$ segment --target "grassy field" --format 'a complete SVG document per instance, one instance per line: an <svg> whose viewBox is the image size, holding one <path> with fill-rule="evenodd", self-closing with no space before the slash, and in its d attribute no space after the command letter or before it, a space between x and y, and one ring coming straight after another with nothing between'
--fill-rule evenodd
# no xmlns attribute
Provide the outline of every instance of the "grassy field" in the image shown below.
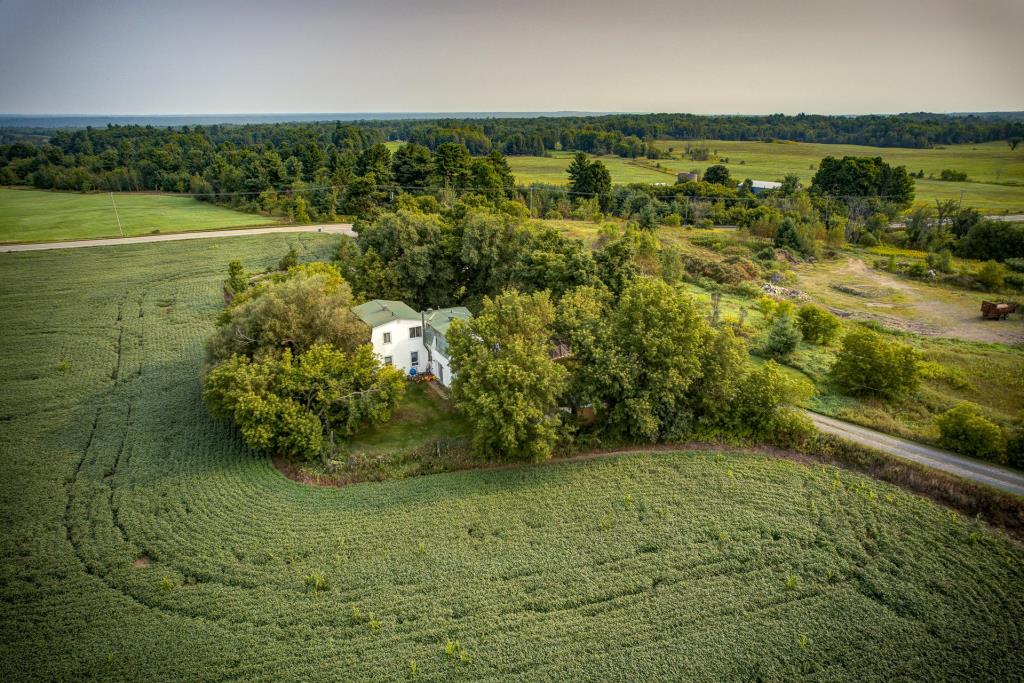
<svg viewBox="0 0 1024 683"><path fill-rule="evenodd" d="M109 194L88 194L0 188L0 243L50 241L121 236ZM115 194L117 209L125 236L145 235L158 231L163 233L273 224L280 223L280 219L240 212L206 203L191 198L165 195Z"/></svg>
<svg viewBox="0 0 1024 683"><path fill-rule="evenodd" d="M303 234L0 255L0 447L6 472L0 480L0 676L5 680L681 680L1011 680L1024 670L1024 550L985 528L901 490L849 473L751 454L657 453L536 467L464 472L332 489L304 486L281 477L269 461L246 450L233 429L208 417L199 398L203 342L220 308L224 263L237 257L250 271L270 266L294 243L304 259L329 255L336 237Z"/></svg>
<svg viewBox="0 0 1024 683"><path fill-rule="evenodd" d="M713 164L725 162L735 179L780 180L787 174L795 174L808 185L821 159L829 155L881 156L890 163L904 165L912 172L922 170L937 177L943 168L966 171L971 182L946 182L928 178L916 179L916 200L932 204L935 199L959 199L962 191L964 204L993 213L1024 213L1024 146L1013 152L1003 142L972 145L957 145L933 149L882 148L846 145L720 141L707 141L708 146L723 159L719 161L696 162L682 157L687 141L658 141L659 148L671 152L672 158L653 161L644 159L630 160L612 156L600 157L609 169L614 183L647 182L675 183L675 172L702 170ZM536 182L567 184L566 169L573 154L555 151L550 158L534 157L510 157L509 162L518 182L522 184Z"/></svg>

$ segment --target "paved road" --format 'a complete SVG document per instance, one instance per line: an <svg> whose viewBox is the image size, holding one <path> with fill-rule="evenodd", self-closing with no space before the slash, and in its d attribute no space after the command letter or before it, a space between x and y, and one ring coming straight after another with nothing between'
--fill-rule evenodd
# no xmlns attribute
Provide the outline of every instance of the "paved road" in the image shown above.
<svg viewBox="0 0 1024 683"><path fill-rule="evenodd" d="M899 458L913 461L1018 495L1024 495L1024 473L977 461L946 451L890 435L815 413L806 412L820 430L890 454Z"/></svg>
<svg viewBox="0 0 1024 683"><path fill-rule="evenodd" d="M91 247L198 239L281 233L318 232L356 236L350 224L331 224L327 225L310 225L218 230L195 232L186 232L115 238L81 240L58 242L0 245L0 252L12 252Z"/></svg>

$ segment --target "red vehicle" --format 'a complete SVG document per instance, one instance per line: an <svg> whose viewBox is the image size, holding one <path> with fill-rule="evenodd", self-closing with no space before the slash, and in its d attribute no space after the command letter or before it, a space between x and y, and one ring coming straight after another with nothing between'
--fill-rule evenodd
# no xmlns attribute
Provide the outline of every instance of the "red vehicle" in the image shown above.
<svg viewBox="0 0 1024 683"><path fill-rule="evenodd" d="M981 308L983 319L1005 320L1009 314L1016 312L1017 308L1017 304L1013 303L997 303L989 301L983 301Z"/></svg>

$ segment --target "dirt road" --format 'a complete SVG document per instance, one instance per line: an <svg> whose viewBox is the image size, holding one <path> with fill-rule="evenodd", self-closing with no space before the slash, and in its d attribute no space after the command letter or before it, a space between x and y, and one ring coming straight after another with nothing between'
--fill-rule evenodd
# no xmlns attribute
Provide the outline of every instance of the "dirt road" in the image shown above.
<svg viewBox="0 0 1024 683"><path fill-rule="evenodd" d="M971 459L946 451L890 435L815 413L807 412L808 416L820 430L903 459L909 460L1014 494L1024 496L1024 473Z"/></svg>
<svg viewBox="0 0 1024 683"><path fill-rule="evenodd" d="M79 240L58 242L0 245L0 252L13 252L79 248L99 246L107 246L185 240L283 233L310 232L318 232L356 236L350 224L330 224L328 225L310 225L218 230L161 234L118 238Z"/></svg>

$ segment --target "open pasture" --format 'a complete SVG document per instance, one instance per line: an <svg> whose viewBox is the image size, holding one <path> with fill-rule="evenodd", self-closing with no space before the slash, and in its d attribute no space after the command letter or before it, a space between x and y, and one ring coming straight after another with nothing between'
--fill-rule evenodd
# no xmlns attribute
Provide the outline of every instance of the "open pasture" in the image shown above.
<svg viewBox="0 0 1024 683"><path fill-rule="evenodd" d="M303 234L0 255L0 442L6 471L0 482L0 677L6 680L592 680L1010 680L1024 668L1024 551L1003 537L898 489L849 473L751 454L673 453L625 455L583 462L440 475L332 489L309 487L284 479L268 461L249 452L231 428L209 418L199 398L204 341L220 308L225 262L239 258L250 271L268 267L294 243L304 260L329 256L337 237Z"/></svg>
<svg viewBox="0 0 1024 683"><path fill-rule="evenodd" d="M0 188L0 242L35 242L112 237L121 236L110 195L106 193L92 193L88 194L20 189ZM187 197L168 195L115 193L114 197L124 236L146 235L155 232L178 232L267 225L280 223L280 219L240 212Z"/></svg>
<svg viewBox="0 0 1024 683"><path fill-rule="evenodd" d="M962 191L964 206L972 206L988 213L1024 213L1024 145L1011 152L1007 143L999 142L970 145L954 145L932 149L913 149L784 142L694 141L670 140L655 143L664 151L671 150L671 158L655 160L640 159L632 160L611 156L599 157L609 170L614 183L649 182L675 183L675 173L696 170L703 172L710 165L724 163L738 182L746 178L761 180L781 180L787 174L796 174L805 185L809 184L821 159L827 156L880 156L891 164L905 165L910 173L924 170L926 178L915 179L916 201L932 204L937 199L960 199ZM568 184L566 170L573 154L568 152L553 152L550 157L509 157L509 162L518 182L525 185L534 182ZM721 158L700 162L683 157L687 144L706 144ZM968 174L969 182L948 182L928 178L929 173L937 177L943 169L961 170Z"/></svg>

